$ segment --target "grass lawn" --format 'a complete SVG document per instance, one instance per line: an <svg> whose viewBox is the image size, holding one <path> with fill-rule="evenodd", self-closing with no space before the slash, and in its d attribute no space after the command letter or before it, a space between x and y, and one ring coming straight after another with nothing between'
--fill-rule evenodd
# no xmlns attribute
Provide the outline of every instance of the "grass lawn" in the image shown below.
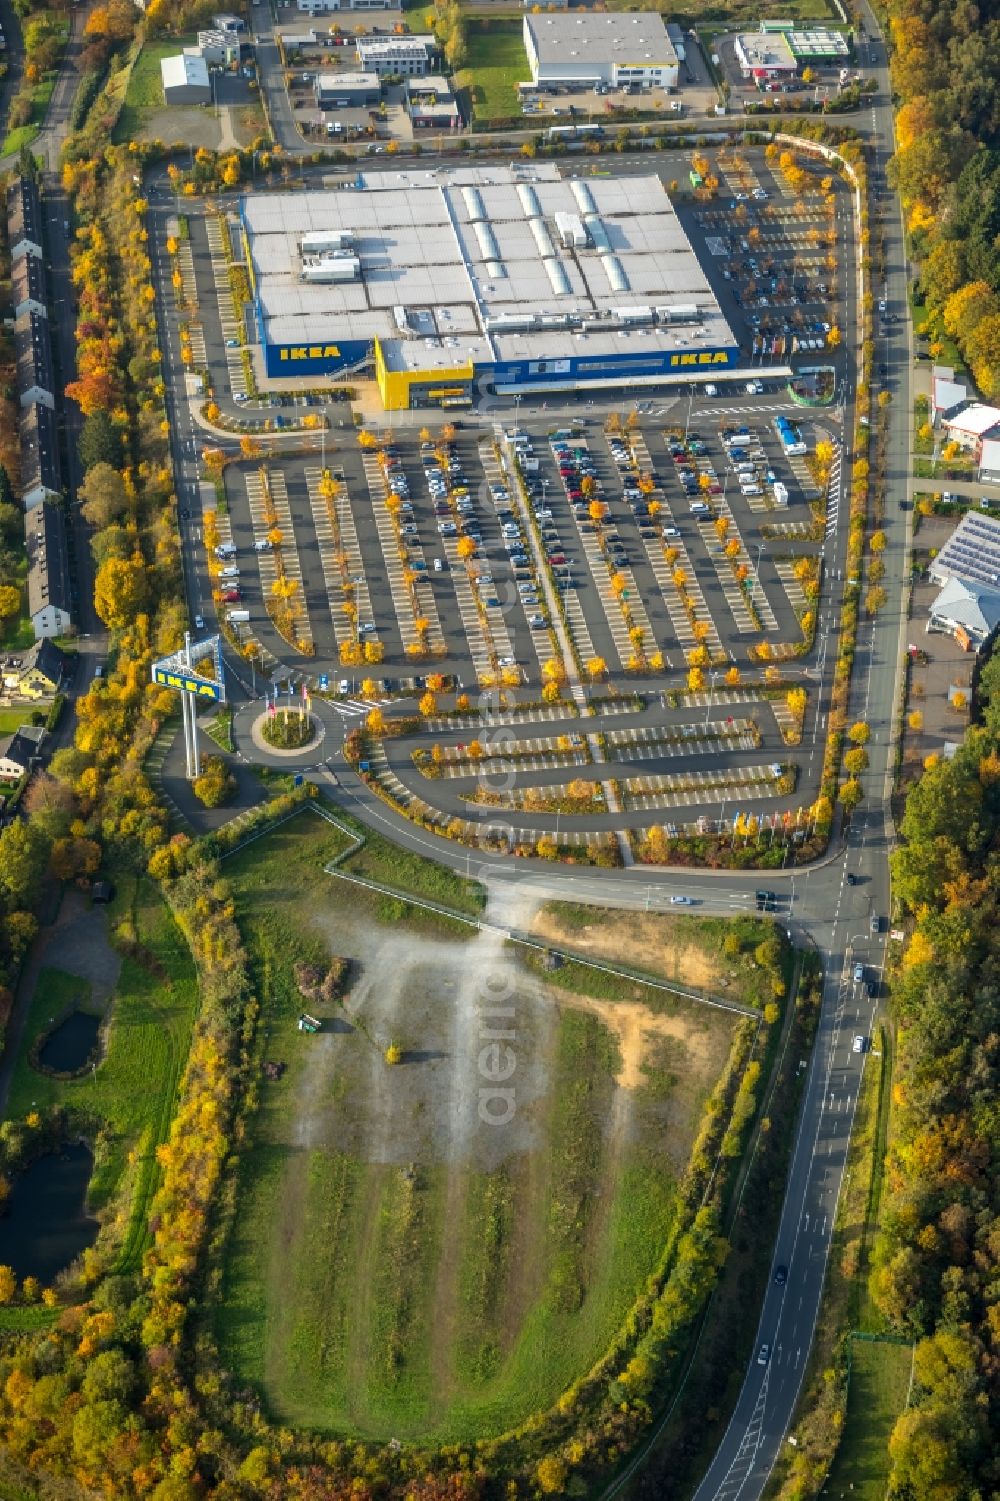
<svg viewBox="0 0 1000 1501"><path fill-rule="evenodd" d="M121 1262L128 1266L138 1257L146 1231L147 1209L158 1176L154 1150L167 1136L197 1004L196 972L186 943L152 883L144 879L134 882L122 877L109 913L111 926L129 921L143 960L125 955L112 1003L107 1052L94 1072L76 1080L58 1080L35 1071L27 1060L33 1042L46 1029L50 1016L76 997L84 1010L90 1007L87 983L58 970L43 970L29 1012L21 1053L12 1079L8 1108L11 1117L23 1116L34 1106L60 1105L107 1126L99 1139L89 1199L92 1210L104 1206L120 1184L131 1154L135 1152L136 1184Z"/></svg>
<svg viewBox="0 0 1000 1501"><path fill-rule="evenodd" d="M29 122L8 132L0 148L0 156L17 153L36 138L43 122L54 90L58 69L53 69L35 85L32 91L32 103L31 118ZM68 33L68 25L63 40Z"/></svg>
<svg viewBox="0 0 1000 1501"><path fill-rule="evenodd" d="M12 734L22 725L31 722L32 706L28 705L24 705L14 708L0 708L0 735Z"/></svg>
<svg viewBox="0 0 1000 1501"><path fill-rule="evenodd" d="M895 1423L904 1408L909 1387L912 1362L911 1346L853 1340L851 1347L851 1367L845 1426L827 1483L829 1495L851 1495L854 1501L884 1501L889 1471L888 1441Z"/></svg>
<svg viewBox="0 0 1000 1501"><path fill-rule="evenodd" d="M165 108L160 67L162 58L180 53L186 45L197 45L197 33L191 33L171 38L162 38L145 42L132 69L127 88L123 107L114 132L114 139L119 142L135 139L143 124L143 111Z"/></svg>
<svg viewBox="0 0 1000 1501"><path fill-rule="evenodd" d="M662 1256L674 1223L676 1180L732 1034L732 1019L697 1008L645 1040L628 1089L616 1082L625 1056L611 1025L566 994L549 992L489 933L457 941L447 929L424 928L405 915L386 924L376 902L364 906L355 887L316 873L345 844L340 834L307 812L234 855L225 865L264 1001L262 1057L286 1065L280 1079L261 1081L261 1102L246 1152L215 1327L225 1362L238 1382L259 1389L274 1420L332 1435L462 1442L499 1433L551 1401L598 1358ZM476 1125L476 1096L471 1093L470 1137L451 1134L482 1047L471 989L479 969L506 969L517 1020L517 1137ZM325 1026L316 1038L296 1030L303 1003L292 974L296 960L319 963L335 954L351 961L351 983L345 1002L315 1007ZM373 839L366 871L399 886L454 900L438 869ZM380 1051L389 1034L407 1039L403 1064L387 1066ZM392 991L400 1031L390 1033Z"/></svg>
<svg viewBox="0 0 1000 1501"><path fill-rule="evenodd" d="M435 902L471 916L477 916L485 907L485 890L479 883L466 878L444 866L418 856L395 845L378 835L365 831L365 845L343 863L343 869L358 876L387 885L396 890Z"/></svg>
<svg viewBox="0 0 1000 1501"><path fill-rule="evenodd" d="M971 379L956 343L940 328L936 335L937 340L943 345L942 352L933 363L953 367L957 379ZM927 304L919 299L914 289L915 284L911 284L909 293L912 319L915 333L920 332L927 318Z"/></svg>
<svg viewBox="0 0 1000 1501"><path fill-rule="evenodd" d="M457 84L468 91L475 119L484 121L521 115L517 83L529 81L531 76L523 43L522 20L471 19L467 25L467 67L457 75Z"/></svg>

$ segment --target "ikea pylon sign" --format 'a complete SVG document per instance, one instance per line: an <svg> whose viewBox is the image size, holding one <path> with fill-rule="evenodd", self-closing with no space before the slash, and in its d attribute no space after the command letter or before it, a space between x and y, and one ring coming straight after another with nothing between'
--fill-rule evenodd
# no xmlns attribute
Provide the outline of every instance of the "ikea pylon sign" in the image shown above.
<svg viewBox="0 0 1000 1501"><path fill-rule="evenodd" d="M223 695L221 684L204 679L196 674L183 669L172 669L155 664L152 675L153 681L157 685L179 690L213 701L221 701Z"/></svg>

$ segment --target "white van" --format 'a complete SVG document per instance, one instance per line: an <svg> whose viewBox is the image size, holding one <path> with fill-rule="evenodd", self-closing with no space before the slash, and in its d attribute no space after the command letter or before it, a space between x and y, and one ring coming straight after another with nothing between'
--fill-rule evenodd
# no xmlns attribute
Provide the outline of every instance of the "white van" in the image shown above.
<svg viewBox="0 0 1000 1501"><path fill-rule="evenodd" d="M741 492L745 498L759 497L762 492L760 486L755 483L749 483L751 484L741 485Z"/></svg>
<svg viewBox="0 0 1000 1501"><path fill-rule="evenodd" d="M222 543L215 548L215 553L218 559L234 558L237 554L237 547L232 543Z"/></svg>

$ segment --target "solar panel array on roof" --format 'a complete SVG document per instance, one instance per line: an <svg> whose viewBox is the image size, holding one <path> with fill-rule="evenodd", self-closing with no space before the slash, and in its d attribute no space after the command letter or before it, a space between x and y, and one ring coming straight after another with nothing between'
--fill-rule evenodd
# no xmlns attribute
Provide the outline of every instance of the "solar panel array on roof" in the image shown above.
<svg viewBox="0 0 1000 1501"><path fill-rule="evenodd" d="M969 512L963 519L931 564L930 573L934 581L943 582L952 577L992 586L1000 585L1000 520Z"/></svg>

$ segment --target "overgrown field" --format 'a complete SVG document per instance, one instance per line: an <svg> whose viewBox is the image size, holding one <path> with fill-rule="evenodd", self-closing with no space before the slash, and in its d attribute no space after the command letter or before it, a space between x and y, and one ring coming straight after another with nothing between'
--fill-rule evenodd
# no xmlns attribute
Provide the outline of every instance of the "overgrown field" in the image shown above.
<svg viewBox="0 0 1000 1501"><path fill-rule="evenodd" d="M156 1175L155 1149L166 1137L173 1112L179 1075L185 1061L197 1002L196 976L189 949L151 881L118 879L118 893L109 913L109 924L126 942L118 982L108 1007L107 1051L94 1071L76 1079L61 1080L39 1072L28 1062L33 1045L54 1018L73 1001L83 1010L93 1009L88 983L58 969L42 970L30 1008L21 1051L12 1079L8 1105L11 1118L56 1105L77 1111L98 1129L95 1169L88 1199L94 1210L106 1204L117 1188L132 1156L137 1179L129 1219L140 1235ZM94 911L93 922L103 921L103 915Z"/></svg>
<svg viewBox="0 0 1000 1501"><path fill-rule="evenodd" d="M479 18L470 20L467 25L467 66L458 76L459 85L467 90L476 120L501 119L519 115L521 111L517 83L531 80L524 46L521 20Z"/></svg>
<svg viewBox="0 0 1000 1501"><path fill-rule="evenodd" d="M674 1215L676 1189L707 1094L729 1056L734 1017L708 1008L673 1004L668 1013L642 985L617 1005L556 988L514 958L497 931L412 922L406 911L321 871L341 843L336 831L308 812L226 861L264 1006L261 1062L285 1066L280 1078L261 1078L261 1104L244 1164L216 1329L235 1382L256 1386L276 1421L329 1433L449 1442L501 1432L549 1403L599 1356L660 1258ZM344 1001L306 1003L296 986L295 964L326 965L334 955L350 964ZM406 885L437 888L441 876L411 865ZM296 1030L303 1009L322 1019L319 1036Z"/></svg>
<svg viewBox="0 0 1000 1501"><path fill-rule="evenodd" d="M614 963L704 993L745 1005L762 1007L775 998L771 982L785 971L786 958L780 946L780 931L772 920L748 915L731 918L628 912L554 901L545 905L536 916L532 929L534 936L599 962Z"/></svg>

